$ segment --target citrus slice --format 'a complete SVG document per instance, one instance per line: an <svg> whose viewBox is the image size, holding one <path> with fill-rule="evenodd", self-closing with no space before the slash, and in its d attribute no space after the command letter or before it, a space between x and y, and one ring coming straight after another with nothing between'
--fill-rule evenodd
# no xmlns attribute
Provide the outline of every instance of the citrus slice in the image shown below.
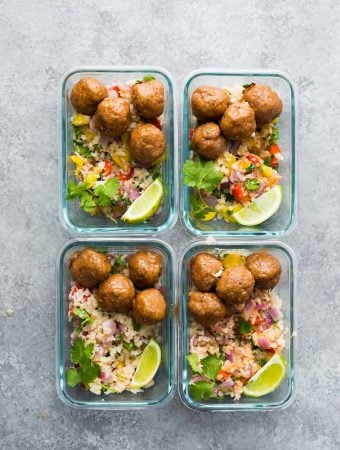
<svg viewBox="0 0 340 450"><path fill-rule="evenodd" d="M286 370L286 363L283 357L279 354L275 354L247 383L244 390L244 395L251 397L260 397L265 395L273 391L280 385L283 380L285 376Z"/></svg>
<svg viewBox="0 0 340 450"><path fill-rule="evenodd" d="M269 219L272 215L276 213L280 206L282 199L282 186L277 185L269 191L261 195L260 197L253 201L247 206L243 208L239 211L233 214L233 217L239 224L247 226L253 226L258 225Z"/></svg>
<svg viewBox="0 0 340 450"><path fill-rule="evenodd" d="M128 223L139 223L147 219L152 216L159 206L163 197L163 186L159 178L158 178L146 189L142 195L133 202L125 213L122 217L122 220Z"/></svg>
<svg viewBox="0 0 340 450"><path fill-rule="evenodd" d="M161 350L159 344L152 338L142 353L142 354L130 387L137 389L141 388L149 383L154 377L159 367L161 360Z"/></svg>

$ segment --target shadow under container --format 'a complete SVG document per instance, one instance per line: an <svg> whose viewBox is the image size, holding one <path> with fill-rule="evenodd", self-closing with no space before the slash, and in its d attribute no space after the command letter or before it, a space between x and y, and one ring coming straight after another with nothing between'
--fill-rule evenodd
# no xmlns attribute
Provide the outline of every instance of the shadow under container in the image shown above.
<svg viewBox="0 0 340 450"><path fill-rule="evenodd" d="M193 91L200 86L205 85L215 86L223 88L232 87L236 84L241 85L255 83L268 85L278 92L283 102L283 108L278 125L280 136L279 144L284 158L280 163L279 172L282 178L280 184L283 189L283 198L278 212L262 224L252 227L246 227L236 223L227 223L222 220L204 221L193 216L190 206L190 188L181 183L182 219L187 229L194 235L204 237L211 235L215 237L233 237L279 236L290 230L294 224L296 204L295 179L296 153L295 144L296 100L295 88L291 79L285 74L281 72L247 71L227 71L199 70L187 75L183 95L183 114L181 168L190 157L190 142L189 138L190 130L195 127L196 120L192 113L190 102Z"/></svg>
<svg viewBox="0 0 340 450"><path fill-rule="evenodd" d="M59 144L61 148L60 172L59 213L60 219L64 227L72 233L113 234L157 234L171 228L176 222L178 216L177 205L178 194L177 177L178 172L177 139L177 125L176 94L174 90L174 83L170 73L164 69L152 66L128 67L83 67L73 69L64 76L61 82L59 98ZM71 180L76 181L74 174L74 165L70 158L72 150L73 133L71 119L75 112L70 102L69 97L72 87L81 78L87 76L94 77L106 85L116 82L122 83L136 79L141 79L148 74L153 76L164 84L165 92L165 105L162 129L166 142L167 157L162 163L160 172L165 194L163 199L161 212L145 222L137 224L128 224L120 220L115 223L103 215L93 216L81 210L78 200L66 201L67 187Z"/></svg>
<svg viewBox="0 0 340 450"><path fill-rule="evenodd" d="M81 238L71 240L64 245L58 255L56 275L57 279L56 336L56 371L57 391L60 398L66 405L79 409L138 409L161 405L170 398L174 390L175 378L175 330L173 312L175 293L175 286L174 282L175 276L174 255L172 249L166 244L159 240L132 239L128 241L124 240L99 238ZM71 283L69 265L71 254L90 246L95 250L116 253L130 254L142 249L148 249L158 253L162 258L163 268L160 280L163 292L167 300L167 315L160 325L159 337L162 359L152 387L146 389L142 392L135 394L128 392L98 396L79 387L72 388L66 384L65 373L67 369L71 367L70 356L70 335L73 329L72 324L68 320L68 299Z"/></svg>
<svg viewBox="0 0 340 450"><path fill-rule="evenodd" d="M201 243L194 243L185 250L180 263L182 270L179 281L180 315L178 328L179 346L179 369L178 377L180 397L186 406L196 411L255 411L281 409L287 407L295 398L295 358L296 336L295 309L294 305L296 272L295 259L291 249L287 246L279 242L249 242L245 243L239 242L229 243L218 241L213 245ZM189 334L190 318L187 307L188 294L193 286L189 271L190 260L199 252L211 252L217 249L231 253L236 250L244 250L251 253L262 250L269 252L280 261L282 269L281 277L276 290L282 301L283 324L286 331L285 337L286 345L282 353L287 363L286 376L281 385L275 391L262 397L256 398L247 397L242 395L240 400L236 401L229 397L221 399L211 399L204 401L196 401L190 395L188 387L191 372L186 357L189 353Z"/></svg>

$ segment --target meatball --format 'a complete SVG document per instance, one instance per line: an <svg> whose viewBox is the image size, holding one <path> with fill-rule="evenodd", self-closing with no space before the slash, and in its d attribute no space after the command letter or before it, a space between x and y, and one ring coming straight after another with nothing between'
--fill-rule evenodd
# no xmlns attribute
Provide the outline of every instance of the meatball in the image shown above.
<svg viewBox="0 0 340 450"><path fill-rule="evenodd" d="M205 159L210 160L216 160L223 152L227 150L226 139L221 135L221 131L219 126L213 122L209 122L202 125L197 128L193 136L192 143L193 148L199 156Z"/></svg>
<svg viewBox="0 0 340 450"><path fill-rule="evenodd" d="M211 293L195 291L189 293L188 309L193 318L198 322L204 326L214 325L214 324L222 319L229 314L228 308L220 300L215 293Z"/></svg>
<svg viewBox="0 0 340 450"><path fill-rule="evenodd" d="M223 266L222 262L213 255L209 253L199 253L192 258L190 262L190 272L191 278L196 287L200 291L207 292L214 288L217 281L216 274L222 270L223 270Z"/></svg>
<svg viewBox="0 0 340 450"><path fill-rule="evenodd" d="M246 88L243 94L244 98L255 111L256 121L259 126L269 123L280 115L282 111L282 101L278 94L270 87L265 85L253 84Z"/></svg>
<svg viewBox="0 0 340 450"><path fill-rule="evenodd" d="M136 322L140 324L155 324L159 322L165 318L167 305L164 297L159 290L154 288L150 288L142 291L138 293L133 303L133 316Z"/></svg>
<svg viewBox="0 0 340 450"><path fill-rule="evenodd" d="M254 277L255 281L255 286L261 289L271 289L276 286L280 278L281 272L281 267L280 263L277 258L267 253L263 252L257 252L259 253L254 253L248 256L245 263L247 267L252 273Z"/></svg>
<svg viewBox="0 0 340 450"><path fill-rule="evenodd" d="M99 287L96 294L97 300L100 307L105 310L121 313L127 313L131 309L133 300L135 296L135 289L130 279L121 274L115 274L108 277Z"/></svg>
<svg viewBox="0 0 340 450"><path fill-rule="evenodd" d="M138 114L142 117L148 119L153 119L159 116L163 113L165 100L164 99L164 87L162 83L156 80L153 80L133 85L132 90L132 102Z"/></svg>
<svg viewBox="0 0 340 450"><path fill-rule="evenodd" d="M104 98L108 96L108 92L105 86L99 81L93 78L89 77L85 77L80 79L73 87L70 96L70 100L73 107L77 112L87 115L92 115L96 112L97 106Z"/></svg>
<svg viewBox="0 0 340 450"><path fill-rule="evenodd" d="M222 116L226 109L230 98L228 92L224 89L216 87L208 86L201 86L196 89L193 93L191 99L191 105L193 114L201 121L205 121L219 118Z"/></svg>
<svg viewBox="0 0 340 450"><path fill-rule="evenodd" d="M144 165L151 165L162 156L165 151L165 141L163 133L155 126L151 124L144 124L136 127L132 132L130 138L130 143L129 147L132 158L137 162Z"/></svg>
<svg viewBox="0 0 340 450"><path fill-rule="evenodd" d="M111 272L111 265L109 260L106 255L97 252L90 248L86 248L81 251L75 252L70 259L70 270L73 280L85 287L92 288L107 278Z"/></svg>
<svg viewBox="0 0 340 450"><path fill-rule="evenodd" d="M225 270L218 281L216 287L216 292L219 298L224 301L228 303L235 304L241 304L246 302L253 293L254 285L254 278L252 274L246 267L242 266L233 266L235 267L230 267Z"/></svg>
<svg viewBox="0 0 340 450"><path fill-rule="evenodd" d="M97 130L108 137L117 137L124 133L128 128L130 124L130 109L129 104L124 98L107 98L99 103L94 118L94 124Z"/></svg>
<svg viewBox="0 0 340 450"><path fill-rule="evenodd" d="M223 116L220 124L223 133L225 137L231 140L241 140L249 138L256 130L256 126L255 115L254 110L250 107L248 103L244 102L238 102L230 105L226 110Z"/></svg>
<svg viewBox="0 0 340 450"><path fill-rule="evenodd" d="M162 271L162 257L157 253L149 251L139 251L129 257L128 261L129 273L130 278L136 287L140 289L143 289L154 286L158 281Z"/></svg>

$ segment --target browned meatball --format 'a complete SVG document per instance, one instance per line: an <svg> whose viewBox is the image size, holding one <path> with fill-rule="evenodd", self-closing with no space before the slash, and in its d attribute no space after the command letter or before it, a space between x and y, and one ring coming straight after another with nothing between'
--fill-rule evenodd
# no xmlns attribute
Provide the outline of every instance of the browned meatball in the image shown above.
<svg viewBox="0 0 340 450"><path fill-rule="evenodd" d="M227 91L223 89L217 87L207 86L201 86L196 89L193 93L191 99L191 105L193 114L201 121L205 121L220 118L223 114L227 107L230 97Z"/></svg>
<svg viewBox="0 0 340 450"><path fill-rule="evenodd" d="M280 115L282 111L282 101L278 94L270 87L265 85L253 84L246 88L243 94L245 99L253 109L255 111L256 121L259 126L269 123Z"/></svg>
<svg viewBox="0 0 340 450"><path fill-rule="evenodd" d="M162 271L162 257L157 253L150 251L139 251L132 255L128 258L129 276L132 281L137 288L143 289L154 286L158 281Z"/></svg>
<svg viewBox="0 0 340 450"><path fill-rule="evenodd" d="M230 267L225 270L218 281L216 287L216 292L219 298L224 301L228 303L235 304L241 304L246 302L253 293L254 285L254 278L252 274L246 267L242 266L233 266L235 267Z"/></svg>
<svg viewBox="0 0 340 450"><path fill-rule="evenodd" d="M215 160L227 149L226 142L225 138L221 135L221 131L219 126L213 122L209 122L202 125L197 128L193 136L192 143L193 148L196 152L199 155L203 158L209 160Z"/></svg>
<svg viewBox="0 0 340 450"><path fill-rule="evenodd" d="M255 279L255 286L261 289L271 289L276 286L280 278L281 272L281 267L280 263L277 258L267 253L263 252L259 252L251 254L247 257L245 263L247 267L252 273Z"/></svg>
<svg viewBox="0 0 340 450"><path fill-rule="evenodd" d="M137 323L142 324L155 324L159 322L165 318L166 314L166 301L164 297L159 290L154 288L150 288L142 291L138 293L133 303L133 316Z"/></svg>
<svg viewBox="0 0 340 450"><path fill-rule="evenodd" d="M127 313L131 309L133 300L135 296L135 289L130 279L121 274L113 274L102 283L101 282L96 294L97 300L100 307L105 310L121 313Z"/></svg>
<svg viewBox="0 0 340 450"><path fill-rule="evenodd" d="M242 140L250 137L252 133L254 133L256 129L256 124L254 110L250 107L248 103L244 102L238 102L230 105L225 112L223 116L220 124L223 133L225 137L231 140Z"/></svg>
<svg viewBox="0 0 340 450"><path fill-rule="evenodd" d="M105 86L99 81L93 78L89 77L84 77L79 80L73 87L70 96L70 100L72 105L77 112L87 115L93 115L97 109L97 105L106 97L108 96L108 92Z"/></svg>
<svg viewBox="0 0 340 450"><path fill-rule="evenodd" d="M216 284L217 280L216 274L222 270L223 270L223 266L222 262L213 255L209 253L203 253L203 252L196 255L191 259L190 264L190 272L191 278L196 287L200 291L207 292L214 288Z"/></svg>
<svg viewBox="0 0 340 450"><path fill-rule="evenodd" d="M155 126L151 124L145 124L137 126L132 132L130 139L130 146L129 146L131 155L135 161L141 164L148 165L152 164L162 156L165 151L165 141L163 133Z"/></svg>
<svg viewBox="0 0 340 450"><path fill-rule="evenodd" d="M143 83L135 84L132 88L132 102L137 112L140 116L144 118L151 119L155 118L159 116L163 113L165 100L164 99L164 87L162 83L156 80L151 80Z"/></svg>
<svg viewBox="0 0 340 450"><path fill-rule="evenodd" d="M198 322L204 326L208 326L214 324L225 317L229 313L228 309L214 293L211 293L195 291L189 293L188 309L193 318Z"/></svg>
<svg viewBox="0 0 340 450"><path fill-rule="evenodd" d="M85 287L92 288L101 282L110 275L111 269L111 265L109 259L103 254L97 252L90 248L86 248L81 251L75 252L70 259L70 270L73 280Z"/></svg>
<svg viewBox="0 0 340 450"><path fill-rule="evenodd" d="M97 130L108 137L116 137L121 135L128 129L130 122L130 109L129 104L124 98L107 98L99 103L94 118L94 124Z"/></svg>

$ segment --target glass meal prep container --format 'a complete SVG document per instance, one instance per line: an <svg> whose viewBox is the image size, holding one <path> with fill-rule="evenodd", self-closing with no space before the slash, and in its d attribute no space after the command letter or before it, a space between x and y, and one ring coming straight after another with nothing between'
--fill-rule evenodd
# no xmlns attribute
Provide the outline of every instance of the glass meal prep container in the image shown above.
<svg viewBox="0 0 340 450"><path fill-rule="evenodd" d="M223 220L204 221L193 216L190 206L190 188L184 185L182 178L180 181L181 191L182 219L186 227L192 234L202 237L212 235L216 237L241 236L278 236L288 231L293 226L295 217L296 197L295 187L296 183L295 167L296 163L295 137L296 105L296 95L293 82L287 75L281 72L251 71L231 71L197 70L188 75L185 82L183 96L182 152L181 157L181 168L186 160L190 159L190 131L194 126L196 120L192 113L190 104L191 96L194 90L200 86L207 85L219 87L231 87L236 84L245 85L253 82L268 85L277 91L283 101L283 109L279 119L278 126L280 134L279 144L284 158L279 164L279 173L282 178L279 183L283 189L283 198L278 212L262 224L252 227L246 227L236 223L227 223Z"/></svg>
<svg viewBox="0 0 340 450"><path fill-rule="evenodd" d="M176 99L173 80L169 72L164 69L152 66L128 67L99 67L84 67L76 68L67 73L61 81L59 99L59 144L61 148L60 171L59 213L61 221L65 228L74 233L88 233L113 234L120 233L131 234L160 233L172 227L175 223L178 215L177 198L177 178L178 174L177 153L177 122ZM94 77L106 85L115 82L125 82L136 79L140 79L147 75L152 75L164 84L165 92L165 104L162 129L166 142L166 159L162 162L160 172L164 189L164 195L160 212L143 223L135 224L129 224L119 220L115 223L103 215L92 216L81 210L78 200L66 201L67 187L70 180L76 181L74 174L75 166L70 157L72 153L72 141L73 133L71 119L75 112L70 102L69 96L73 85L81 78L85 76Z"/></svg>
<svg viewBox="0 0 340 450"><path fill-rule="evenodd" d="M162 404L171 397L174 390L175 380L175 329L173 315L173 311L175 295L175 274L174 255L172 249L165 243L159 240L131 239L127 240L119 239L91 238L79 238L68 241L62 248L57 258L56 277L57 286L56 307L56 373L57 391L60 398L66 405L80 409L138 409ZM116 253L130 254L142 249L149 249L161 255L163 264L162 274L160 279L163 294L167 300L167 317L161 322L158 342L161 348L161 363L154 379L154 385L136 394L129 392L96 395L78 386L72 388L66 384L65 371L71 367L70 356L70 335L73 329L72 324L68 319L68 298L71 286L71 280L69 268L70 258L73 253L86 247L90 247L95 250Z"/></svg>
<svg viewBox="0 0 340 450"><path fill-rule="evenodd" d="M287 246L279 242L221 242L216 241L213 245L197 242L186 248L180 262L180 266L182 269L179 281L179 295L180 313L178 329L179 347L179 367L178 380L180 397L186 406L196 411L252 411L280 409L286 407L293 401L295 394L295 357L296 337L295 308L294 304L296 272L295 259L291 249ZM279 387L271 393L257 398L253 398L242 395L239 401L226 396L221 399L213 399L197 401L192 398L189 391L188 384L190 379L191 371L186 357L189 353L189 314L187 308L188 293L193 287L189 271L189 265L192 257L201 252L210 252L216 249L229 252L243 250L254 252L261 250L267 251L280 260L282 269L281 278L275 289L282 301L283 324L286 332L285 337L286 345L282 352L283 356L287 363L285 378Z"/></svg>

